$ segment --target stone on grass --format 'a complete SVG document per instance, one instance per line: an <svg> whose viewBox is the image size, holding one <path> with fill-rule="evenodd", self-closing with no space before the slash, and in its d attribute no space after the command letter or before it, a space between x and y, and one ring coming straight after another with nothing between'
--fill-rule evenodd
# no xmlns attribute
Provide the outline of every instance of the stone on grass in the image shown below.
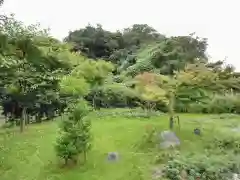
<svg viewBox="0 0 240 180"><path fill-rule="evenodd" d="M172 147L179 146L180 144L180 140L176 135L174 132L170 131L163 131L161 134L161 140L160 147L164 149L166 149Z"/></svg>
<svg viewBox="0 0 240 180"><path fill-rule="evenodd" d="M239 180L239 175L235 173L233 173L232 177L233 175L232 180Z"/></svg>
<svg viewBox="0 0 240 180"><path fill-rule="evenodd" d="M161 167L155 167L154 169L153 167L152 178L152 179L157 180L158 180L163 177L164 173L163 172L163 168Z"/></svg>
<svg viewBox="0 0 240 180"><path fill-rule="evenodd" d="M119 155L118 152L109 152L108 155L107 159L109 160L107 161L113 161L111 162L116 161L119 159Z"/></svg>
<svg viewBox="0 0 240 180"><path fill-rule="evenodd" d="M201 135L201 130L199 128L195 128L194 130L194 134L197 135Z"/></svg>
<svg viewBox="0 0 240 180"><path fill-rule="evenodd" d="M236 132L240 132L240 127L235 127L237 128L232 128L232 131Z"/></svg>

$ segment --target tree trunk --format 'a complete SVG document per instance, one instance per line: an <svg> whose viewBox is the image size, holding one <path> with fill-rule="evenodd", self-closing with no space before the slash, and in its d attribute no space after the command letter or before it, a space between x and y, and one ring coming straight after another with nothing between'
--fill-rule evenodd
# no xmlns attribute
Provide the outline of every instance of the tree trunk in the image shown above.
<svg viewBox="0 0 240 180"><path fill-rule="evenodd" d="M94 93L92 101L92 105L95 111L96 107L96 101L95 97L96 99L96 94Z"/></svg>
<svg viewBox="0 0 240 180"><path fill-rule="evenodd" d="M174 117L170 115L169 120L169 128L172 130L174 127Z"/></svg>
<svg viewBox="0 0 240 180"><path fill-rule="evenodd" d="M87 160L87 153L84 149L83 153L84 157L84 164Z"/></svg>
<svg viewBox="0 0 240 180"><path fill-rule="evenodd" d="M169 128L172 130L174 127L174 102L175 98L174 100L175 97L173 93L171 91L169 95L170 96L169 99L169 106L168 104L169 108L168 106L169 116Z"/></svg>
<svg viewBox="0 0 240 180"><path fill-rule="evenodd" d="M64 165L68 165L68 158L65 158L64 161Z"/></svg>
<svg viewBox="0 0 240 180"><path fill-rule="evenodd" d="M37 123L41 123L42 121L41 117L42 119L42 116L38 113L36 117L36 121Z"/></svg>
<svg viewBox="0 0 240 180"><path fill-rule="evenodd" d="M28 115L26 115L26 123L27 125L30 124L30 116Z"/></svg>
<svg viewBox="0 0 240 180"><path fill-rule="evenodd" d="M24 106L22 113L22 118L20 120L20 132L23 132L24 130L24 128L26 120L26 109Z"/></svg>

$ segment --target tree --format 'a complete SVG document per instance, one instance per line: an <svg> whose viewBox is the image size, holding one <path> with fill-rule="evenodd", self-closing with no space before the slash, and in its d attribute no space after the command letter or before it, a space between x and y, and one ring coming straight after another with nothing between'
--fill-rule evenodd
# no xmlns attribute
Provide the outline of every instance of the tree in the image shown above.
<svg viewBox="0 0 240 180"><path fill-rule="evenodd" d="M96 105L95 101L97 97L99 92L99 88L105 84L105 80L109 77L111 77L111 72L113 71L114 67L110 62L107 62L103 60L94 61L88 60L86 60L83 62L75 68L73 70L71 74L75 77L78 78L84 77L84 78L86 81L90 86L91 91L90 93L92 100L92 105L95 109Z"/></svg>
<svg viewBox="0 0 240 180"><path fill-rule="evenodd" d="M130 66L126 68L126 73L129 75L134 76L145 71L151 71L157 69L161 74L168 75L173 75L174 71L178 71L184 69L187 64L192 63L196 63L201 61L206 62L207 60L205 53L207 45L206 39L202 39L197 37L195 38L191 36L180 36L178 37L173 37L162 39L161 41L157 41L153 42L141 47L136 54L136 58L135 63Z"/></svg>
<svg viewBox="0 0 240 180"><path fill-rule="evenodd" d="M121 44L119 44L121 40L121 34L114 34L108 31L104 30L100 24L99 24L95 27L91 25L87 25L85 28L74 31L69 33L68 37L64 38L66 42L71 42L75 44L75 51L81 50L80 51L82 52L90 58L108 58L116 48L117 50Z"/></svg>
<svg viewBox="0 0 240 180"><path fill-rule="evenodd" d="M126 47L131 46L138 46L141 44L147 43L164 39L165 37L159 33L152 27L146 24L135 24L130 27L123 30L123 38L126 45Z"/></svg>
<svg viewBox="0 0 240 180"><path fill-rule="evenodd" d="M39 27L34 25L26 27L20 22L15 20L13 16L7 17L1 26L0 43L1 41L0 64L0 75L3 80L1 84L3 88L1 92L2 101L14 103L14 107L10 107L10 109L15 109L12 113L14 118L20 118L21 130L22 132L27 118L32 112L32 115L41 114L38 106L50 104L58 98L58 90L59 88L58 83L61 76L69 70L70 66L68 63L57 58L57 51L59 48L54 40L48 36L46 31L42 31L37 28ZM18 113L16 114L16 108ZM32 108L35 107L35 110Z"/></svg>
<svg viewBox="0 0 240 180"><path fill-rule="evenodd" d="M107 60L111 60L115 64L121 64L120 59L126 58L128 54L131 54L131 52L140 47L141 44L163 39L165 37L158 33L155 29L151 27L146 24L135 24L132 26L123 30L123 32L118 31L116 32L111 32L104 30L100 24L97 24L97 26L88 25L84 28L70 32L68 36L65 39L66 42L70 42L74 44L73 51L80 51L89 57L94 59L99 58L103 58ZM127 54L124 55L120 52L127 51Z"/></svg>
<svg viewBox="0 0 240 180"><path fill-rule="evenodd" d="M151 73L146 72L137 76L136 77L136 89L140 96L140 98L147 102L148 106L153 102L164 102L168 108L169 116L169 126L171 130L173 127L173 122L175 111L174 111L176 99L180 100L178 99L184 98L191 101L196 101L206 97L202 94L202 90L205 89L211 91L215 91L221 86L217 86L217 74L215 74L203 64L191 64L186 66L184 70L177 72L176 71L174 76L168 76L159 74ZM187 97L182 94L183 89L187 90L192 95ZM197 93L202 95L200 96L192 96Z"/></svg>
<svg viewBox="0 0 240 180"><path fill-rule="evenodd" d="M167 93L166 90L159 86L157 80L157 74L145 72L145 73L139 75L134 78L136 79L135 86L136 84L135 89L139 96L141 100L145 101L143 102L147 110L150 110L155 107L156 103L160 101L161 101L168 104L169 103L167 98L166 97Z"/></svg>
<svg viewBox="0 0 240 180"><path fill-rule="evenodd" d="M75 77L71 75L66 75L68 76L63 77L60 84L60 91L67 101L68 106L67 108L68 118L63 121L61 127L60 135L57 139L57 143L55 147L57 155L65 160L65 165L67 165L70 160L76 162L80 154L83 153L86 161L86 154L90 147L90 121L83 118L89 113L90 109L87 103L82 98L89 93L89 85L83 77Z"/></svg>
<svg viewBox="0 0 240 180"><path fill-rule="evenodd" d="M87 153L91 146L90 141L91 137L90 132L90 127L91 125L89 120L85 118L90 110L89 106L87 105L86 101L79 101L74 107L70 107L70 111L68 119L64 120L62 123L61 131L59 137L58 137L56 146L55 146L57 154L59 157L64 159L65 163L65 165L68 165L69 161L71 160L75 162L76 163L79 155L82 153L84 154L84 161L86 161L86 157Z"/></svg>

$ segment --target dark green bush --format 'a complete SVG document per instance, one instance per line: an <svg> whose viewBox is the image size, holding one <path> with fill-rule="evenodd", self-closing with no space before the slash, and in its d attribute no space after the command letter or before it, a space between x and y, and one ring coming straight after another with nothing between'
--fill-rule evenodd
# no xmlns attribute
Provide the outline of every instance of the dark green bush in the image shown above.
<svg viewBox="0 0 240 180"><path fill-rule="evenodd" d="M220 155L207 155L201 154L203 155L191 154L193 155L183 156L177 156L167 162L167 163L164 170L166 178L168 178L172 180L181 180L181 174L184 170L187 174L187 179L196 179L198 178L202 180L225 180L230 179L228 178L232 176L232 173L238 173L240 169L239 168L240 163L239 160L239 155L237 158L234 154L229 154L224 156Z"/></svg>

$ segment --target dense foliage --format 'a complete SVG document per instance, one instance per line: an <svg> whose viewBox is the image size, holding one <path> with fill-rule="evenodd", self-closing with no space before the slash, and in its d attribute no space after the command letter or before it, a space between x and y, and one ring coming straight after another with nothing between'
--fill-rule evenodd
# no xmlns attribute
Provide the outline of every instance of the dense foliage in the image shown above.
<svg viewBox="0 0 240 180"><path fill-rule="evenodd" d="M68 105L77 102L77 98L83 98L90 102L94 108L107 107L134 107L139 106L148 110L158 109L173 116L175 112L227 113L240 113L238 98L240 79L239 73L235 72L233 67L229 65L225 66L223 61L209 62L206 53L208 39L200 38L193 34L186 36L166 37L146 24L136 24L121 31L111 32L106 30L100 25L94 26L88 25L84 28L70 32L68 36L61 42L48 35L48 31L40 29L37 25L25 26L13 17L1 16L0 47L0 70L1 82L0 96L4 115L11 124L21 124L22 131L25 123L41 122L43 118L50 119L61 114Z"/></svg>
<svg viewBox="0 0 240 180"><path fill-rule="evenodd" d="M225 65L224 61L209 62L206 52L207 46L207 39L198 37L194 34L187 36L166 37L147 24L136 24L117 32L106 31L99 23L96 27L88 25L84 28L70 32L63 42L51 37L47 30L43 30L37 25L26 26L11 16L0 15L0 104L2 113L6 119L5 125L18 126L23 133L25 125L32 123L40 123L44 120L52 120L57 116L65 117L61 122L60 130L55 147L56 153L67 165L70 161L77 162L78 158L83 154L85 162L87 153L91 147L91 120L87 117L91 109L118 107L128 108L137 107L144 113L136 117L149 117L162 111L169 114L169 126L172 130L176 112L199 113L233 113L240 114L240 73L236 72L233 66ZM165 165L164 174L168 179L181 179L181 174L184 170L191 179L227 179L230 172L239 172L238 156L240 143L235 139L215 139L210 144L214 147L206 147L206 153L202 156L191 154L187 156L175 156L174 159L169 158ZM141 140L140 148L149 150L158 143L156 138L158 131L153 127L149 126ZM219 160L219 154L225 155ZM0 7L4 1L0 0ZM127 114L127 118L134 114ZM214 148L219 151L212 152Z"/></svg>

